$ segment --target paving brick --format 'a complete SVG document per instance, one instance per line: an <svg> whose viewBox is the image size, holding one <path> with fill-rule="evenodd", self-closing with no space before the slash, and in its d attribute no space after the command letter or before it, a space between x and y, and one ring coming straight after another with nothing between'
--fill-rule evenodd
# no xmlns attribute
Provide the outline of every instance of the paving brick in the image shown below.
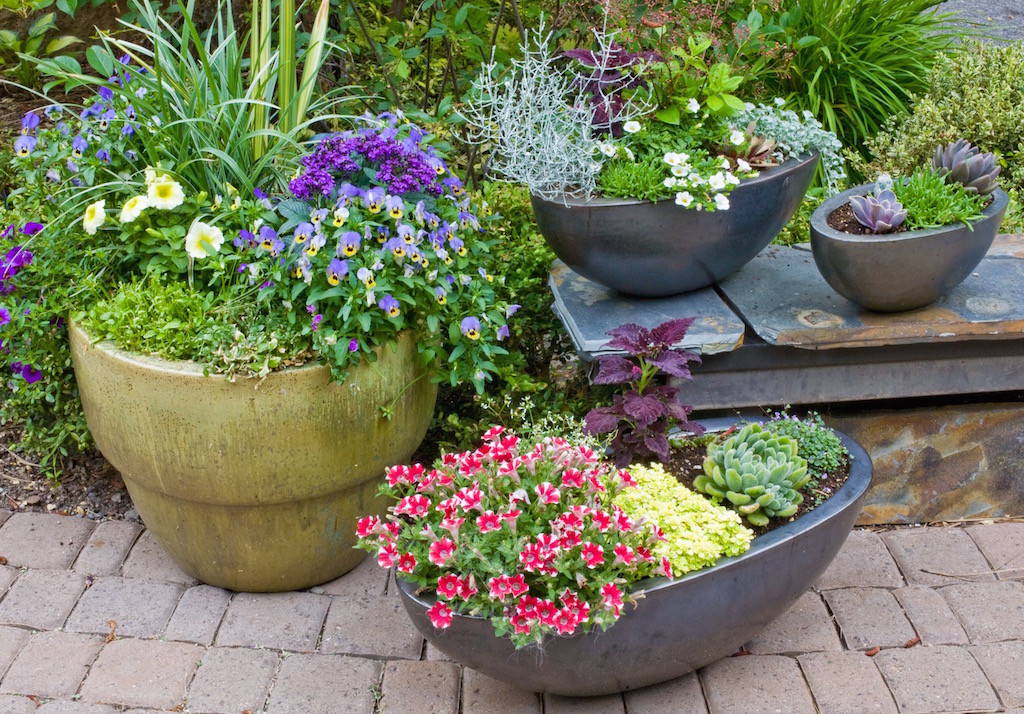
<svg viewBox="0 0 1024 714"><path fill-rule="evenodd" d="M768 655L764 656L752 655L739 657L727 657L699 671L710 714L733 714L740 712L747 714L775 714L780 711L789 714L815 714L815 708L811 695L796 660L788 657Z"/></svg>
<svg viewBox="0 0 1024 714"><path fill-rule="evenodd" d="M969 640L959 621L939 593L930 588L922 586L909 586L892 591L896 597L924 645L929 646L948 644L967 644Z"/></svg>
<svg viewBox="0 0 1024 714"><path fill-rule="evenodd" d="M922 527L887 531L881 535L909 584L942 585L959 583L965 580L984 581L995 579L988 562L966 531L959 528Z"/></svg>
<svg viewBox="0 0 1024 714"><path fill-rule="evenodd" d="M240 593L235 595L227 610L216 637L216 644L220 646L252 646L301 652L314 652L330 602L330 597L310 593L292 592L288 593Z"/></svg>
<svg viewBox="0 0 1024 714"><path fill-rule="evenodd" d="M568 697L556 695L546 694L543 697L545 714L625 714L625 707L622 695L617 694L595 697Z"/></svg>
<svg viewBox="0 0 1024 714"><path fill-rule="evenodd" d="M64 623L79 597L85 589L86 581L83 576L69 572L53 570L31 570L24 573L17 579L0 605L0 623L20 625L42 630L57 629Z"/></svg>
<svg viewBox="0 0 1024 714"><path fill-rule="evenodd" d="M69 568L86 542L95 525L93 521L73 517L39 513L14 513L0 528L0 556L6 557L10 565L14 566L63 570Z"/></svg>
<svg viewBox="0 0 1024 714"><path fill-rule="evenodd" d="M11 695L0 695L0 712L7 714L37 714L37 705L26 697Z"/></svg>
<svg viewBox="0 0 1024 714"><path fill-rule="evenodd" d="M401 714L414 711L431 712L435 714L459 714L460 667L450 662L440 662L395 660L386 663L381 687L382 695L380 710L383 714Z"/></svg>
<svg viewBox="0 0 1024 714"><path fill-rule="evenodd" d="M242 710L261 711L265 703L274 674L280 662L280 657L275 653L263 650L223 648L214 648L206 651L188 692L188 710L194 714L236 714Z"/></svg>
<svg viewBox="0 0 1024 714"><path fill-rule="evenodd" d="M15 568L8 566L0 566L0 598L7 591L20 574L21 571Z"/></svg>
<svg viewBox="0 0 1024 714"><path fill-rule="evenodd" d="M339 702L345 702L345 711L354 714L371 714L375 707L375 694L380 680L382 665L379 661L341 655L323 655L295 654L285 658L278 672L267 709L267 714L337 714Z"/></svg>
<svg viewBox="0 0 1024 714"><path fill-rule="evenodd" d="M153 640L122 639L111 642L103 648L81 687L82 701L169 710L179 706L185 698L186 688L202 655L202 648L191 644Z"/></svg>
<svg viewBox="0 0 1024 714"><path fill-rule="evenodd" d="M803 654L797 658L809 684L820 714L866 714L870 712L897 713L896 705L882 677L872 659L859 652L827 652Z"/></svg>
<svg viewBox="0 0 1024 714"><path fill-rule="evenodd" d="M9 519L13 512L4 509L0 509L0 526Z"/></svg>
<svg viewBox="0 0 1024 714"><path fill-rule="evenodd" d="M1024 707L1024 642L1017 641L978 645L970 648L970 652L978 662L996 691L1005 708Z"/></svg>
<svg viewBox="0 0 1024 714"><path fill-rule="evenodd" d="M35 714L117 714L117 709L111 706L65 699L63 700L55 700L42 704L39 708L35 710Z"/></svg>
<svg viewBox="0 0 1024 714"><path fill-rule="evenodd" d="M503 714L542 714L542 705L540 695L505 682L499 681L468 668L464 668L462 688L462 714L492 714L499 711Z"/></svg>
<svg viewBox="0 0 1024 714"><path fill-rule="evenodd" d="M627 712L641 712L645 714L707 714L707 708L698 678L695 672L670 681L625 693L624 698Z"/></svg>
<svg viewBox="0 0 1024 714"><path fill-rule="evenodd" d="M863 650L875 647L891 647L902 646L915 637L916 632L906 617L901 606L891 591L879 588L847 588L825 592L825 598L836 619L848 649Z"/></svg>
<svg viewBox="0 0 1024 714"><path fill-rule="evenodd" d="M811 591L803 594L791 608L773 621L759 634L747 644L747 649L754 654L779 654L815 651L837 651L841 649L840 641L830 615L820 597Z"/></svg>
<svg viewBox="0 0 1024 714"><path fill-rule="evenodd" d="M136 541L124 563L123 574L125 578L138 578L152 580L158 580L179 583L188 587L198 584L199 580L184 572L173 560L156 538L151 531L145 531Z"/></svg>
<svg viewBox="0 0 1024 714"><path fill-rule="evenodd" d="M989 583L965 583L941 588L940 592L963 625L972 643L977 644L1017 639L1024 640L1024 583L1000 581Z"/></svg>
<svg viewBox="0 0 1024 714"><path fill-rule="evenodd" d="M223 589L207 585L198 585L185 591L178 603L164 633L166 639L192 642L204 645L211 645L231 597L231 593Z"/></svg>
<svg viewBox="0 0 1024 714"><path fill-rule="evenodd" d="M815 588L820 590L850 587L898 587L904 584L904 579L892 556L877 533L866 530L853 530L836 557L815 584Z"/></svg>
<svg viewBox="0 0 1024 714"><path fill-rule="evenodd" d="M108 634L111 628L110 621L116 623L115 631L118 636L147 638L156 636L163 631L182 593L182 586L175 583L116 577L97 578L93 585L81 598L68 620L66 630L77 632Z"/></svg>
<svg viewBox="0 0 1024 714"><path fill-rule="evenodd" d="M376 559L367 557L363 560L350 572L332 581L310 589L312 593L351 597L357 597L369 595L383 595L390 576L389 571L382 568L376 563Z"/></svg>
<svg viewBox="0 0 1024 714"><path fill-rule="evenodd" d="M926 647L918 646L907 649L899 648L880 651L873 659L893 695L901 714L929 714L933 712L983 712L999 710L999 702L992 688L978 664L965 649L951 646Z"/></svg>
<svg viewBox="0 0 1024 714"><path fill-rule="evenodd" d="M1024 576L1024 522L1005 522L990 524L978 525L967 528L967 532L971 536L996 572L997 579L1018 579Z"/></svg>
<svg viewBox="0 0 1024 714"><path fill-rule="evenodd" d="M398 598L379 595L364 596L357 597L335 596L331 604L325 624L320 648L321 652L367 655L390 658L420 659L424 640L410 620Z"/></svg>
<svg viewBox="0 0 1024 714"><path fill-rule="evenodd" d="M443 652L428 642L425 648L425 659L429 661L454 661Z"/></svg>
<svg viewBox="0 0 1024 714"><path fill-rule="evenodd" d="M29 632L23 629L14 627L0 626L0 674L4 673L28 640L30 636Z"/></svg>
<svg viewBox="0 0 1024 714"><path fill-rule="evenodd" d="M125 521L109 521L98 524L75 561L73 568L76 572L98 576L112 575L118 572L128 552L143 528L137 524Z"/></svg>
<svg viewBox="0 0 1024 714"><path fill-rule="evenodd" d="M99 637L59 631L55 632L40 632L32 636L11 665L0 687L0 692L6 693L35 695L50 698L71 697L77 692L90 666L103 645L103 639Z"/></svg>

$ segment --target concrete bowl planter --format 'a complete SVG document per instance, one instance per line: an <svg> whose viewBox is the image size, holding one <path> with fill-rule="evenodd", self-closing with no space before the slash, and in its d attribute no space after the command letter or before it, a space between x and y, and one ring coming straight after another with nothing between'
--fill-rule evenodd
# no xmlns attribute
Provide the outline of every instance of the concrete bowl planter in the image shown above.
<svg viewBox="0 0 1024 714"><path fill-rule="evenodd" d="M839 294L866 309L881 312L908 311L926 306L946 295L966 279L982 260L997 234L1008 203L1008 195L998 188L993 194L993 199L983 212L984 217L969 228L962 223L931 229L911 230L881 235L855 235L834 230L827 222L828 216L855 195L864 195L873 190L874 183L852 188L828 199L815 210L810 221L812 250L816 265L828 284Z"/></svg>
<svg viewBox="0 0 1024 714"><path fill-rule="evenodd" d="M433 596L418 596L410 582L398 579L400 597L415 626L432 645L456 661L489 676L534 691L571 696L594 696L639 688L676 678L730 655L791 606L821 574L839 550L854 525L873 471L870 457L855 441L839 434L854 459L849 479L828 501L797 520L755 539L748 552L676 579L652 578L637 584L634 589L645 593L636 608L627 608L620 619L604 633L597 630L565 637L547 637L542 643L516 650L507 637L497 638L490 620L456 614L449 628L439 631L432 626L426 610L434 603Z"/></svg>
<svg viewBox="0 0 1024 714"><path fill-rule="evenodd" d="M415 341L410 333L398 341L397 350L382 349L375 365L355 367L344 385L332 384L327 366L313 365L272 373L262 380L240 378L232 383L220 376L204 376L201 366L128 353L109 343L94 343L79 325L69 326L73 361L87 423L101 452L119 470L142 520L183 570L209 584L240 591L290 591L329 581L354 568L364 554L354 549L356 517L368 512L382 512L384 503L377 503L376 487L386 466L407 460L423 438L434 408L436 388L417 366ZM390 421L381 417L380 406L394 404Z"/></svg>
<svg viewBox="0 0 1024 714"><path fill-rule="evenodd" d="M607 198L548 200L532 195L531 201L539 229L556 255L576 273L622 293L643 297L662 297L707 287L739 269L766 247L795 213L812 180L819 156L816 152L807 158L790 160L743 181L728 195L732 207L724 211L708 212L682 208L669 198L657 202Z"/></svg>

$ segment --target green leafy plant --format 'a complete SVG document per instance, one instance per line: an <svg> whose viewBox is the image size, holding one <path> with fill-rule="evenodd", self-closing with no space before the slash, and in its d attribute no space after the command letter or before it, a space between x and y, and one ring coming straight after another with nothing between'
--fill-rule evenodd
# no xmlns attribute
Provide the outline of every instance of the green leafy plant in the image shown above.
<svg viewBox="0 0 1024 714"><path fill-rule="evenodd" d="M801 418L784 411L775 413L766 425L768 429L780 436L786 436L796 440L798 447L798 454L807 461L808 470L816 477L826 473L837 472L849 459L849 453L834 430L826 426L820 414L816 412L811 412Z"/></svg>
<svg viewBox="0 0 1024 714"><path fill-rule="evenodd" d="M766 526L771 518L786 518L794 515L803 499L800 491L810 480L806 460L798 455L798 446L795 439L778 435L756 423L747 425L723 442L710 444L703 465L704 473L695 479L694 488L720 501L727 500L754 526Z"/></svg>
<svg viewBox="0 0 1024 714"><path fill-rule="evenodd" d="M961 222L969 227L971 222L982 219L986 198L976 193L969 193L962 185L955 183L947 183L943 177L928 168L917 170L907 179L893 182L892 190L906 212L906 226L911 229L930 228Z"/></svg>
<svg viewBox="0 0 1024 714"><path fill-rule="evenodd" d="M713 61L710 51L712 40L707 37L688 37L686 47L671 48L669 57L662 62L653 63L650 70L651 85L658 104L655 114L657 119L671 125L678 125L688 114L692 114L691 99L705 106L711 115L718 117L727 117L744 108L744 103L736 94L744 80L744 76L734 74L729 63Z"/></svg>
<svg viewBox="0 0 1024 714"><path fill-rule="evenodd" d="M0 58L11 67L7 72L17 83L28 86L34 86L38 78L39 74L33 59L59 56L70 47L82 42L79 38L69 35L52 36L52 31L57 30L57 11L52 11L38 15L27 29L23 38L18 31L10 29L0 29ZM57 4L62 11L70 15L74 13L74 6L66 4L68 0L60 0Z"/></svg>

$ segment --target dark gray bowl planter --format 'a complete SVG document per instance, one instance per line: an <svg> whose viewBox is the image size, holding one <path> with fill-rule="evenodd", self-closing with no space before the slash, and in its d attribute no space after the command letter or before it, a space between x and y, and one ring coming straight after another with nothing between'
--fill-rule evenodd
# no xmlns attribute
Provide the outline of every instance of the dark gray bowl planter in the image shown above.
<svg viewBox="0 0 1024 714"><path fill-rule="evenodd" d="M790 160L743 181L728 195L731 205L728 210L708 212L682 208L669 199L656 202L608 198L548 200L534 196L530 197L538 226L555 254L575 272L622 293L644 297L661 297L699 289L714 283L739 269L770 243L796 211L811 182L818 159L817 152L806 159Z"/></svg>
<svg viewBox="0 0 1024 714"><path fill-rule="evenodd" d="M849 437L839 434L854 458L849 480L825 503L797 520L755 539L750 550L738 557L721 560L715 565L671 581L656 577L638 584L635 590L646 591L636 608L627 607L619 621L603 633L598 630L566 637L547 637L541 645L516 650L508 639L496 637L490 620L456 615L449 629L435 630L426 614L434 598L415 596L413 584L398 580L400 597L415 626L430 643L456 661L492 677L535 691L574 696L593 696L639 688L681 676L731 654L792 605L820 575L835 556L852 529L871 478L872 464L869 455ZM715 427L732 421L716 420L704 423Z"/></svg>
<svg viewBox="0 0 1024 714"><path fill-rule="evenodd" d="M879 312L897 312L921 308L941 298L966 279L983 258L996 236L1008 203L1008 195L997 188L990 205L983 211L985 217L968 227L961 223L934 229L904 231L885 235L854 235L838 231L828 226L827 217L855 195L864 195L874 189L872 183L850 189L828 199L815 210L811 218L811 245L816 265L824 278L836 292L862 307Z"/></svg>

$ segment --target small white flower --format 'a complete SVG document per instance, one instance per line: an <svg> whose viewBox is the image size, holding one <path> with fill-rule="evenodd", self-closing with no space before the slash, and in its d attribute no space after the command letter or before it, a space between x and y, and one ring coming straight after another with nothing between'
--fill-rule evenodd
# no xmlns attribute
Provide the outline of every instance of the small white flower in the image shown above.
<svg viewBox="0 0 1024 714"><path fill-rule="evenodd" d="M668 177L663 181L663 185L667 188L674 188L678 183L676 178L672 177Z"/></svg>
<svg viewBox="0 0 1024 714"><path fill-rule="evenodd" d="M715 205L717 210L728 210L730 206L729 200L727 196L723 194L715 194L714 199Z"/></svg>
<svg viewBox="0 0 1024 714"><path fill-rule="evenodd" d="M742 159L737 159L737 167L739 171L744 172L750 172L751 168L750 164L746 161Z"/></svg>
<svg viewBox="0 0 1024 714"><path fill-rule="evenodd" d="M147 167L144 172L146 186L150 186L157 180L157 176L156 172L153 168Z"/></svg>
<svg viewBox="0 0 1024 714"><path fill-rule="evenodd" d="M746 137L744 133L738 130L733 130L730 135L729 139L730 143L737 146L741 145L746 142Z"/></svg>
<svg viewBox="0 0 1024 714"><path fill-rule="evenodd" d="M689 174L688 179L690 183L696 186L704 183L704 180L698 173L694 172Z"/></svg>
<svg viewBox="0 0 1024 714"><path fill-rule="evenodd" d="M720 172L718 172L710 177L708 180L709 187L717 191L724 189L726 183L724 175Z"/></svg>
<svg viewBox="0 0 1024 714"><path fill-rule="evenodd" d="M638 121L632 120L624 123L623 126L623 130L629 134L633 134L639 132L642 128L641 124Z"/></svg>
<svg viewBox="0 0 1024 714"><path fill-rule="evenodd" d="M722 169L728 170L731 168L731 164L728 158L726 157L722 157L722 160L720 165Z"/></svg>
<svg viewBox="0 0 1024 714"><path fill-rule="evenodd" d="M725 174L726 183L733 185L738 185L741 180L732 173L727 171Z"/></svg>
<svg viewBox="0 0 1024 714"><path fill-rule="evenodd" d="M374 291L371 290L366 293L366 303L368 307L372 307L372 306L376 305L376 300Z"/></svg>
<svg viewBox="0 0 1024 714"><path fill-rule="evenodd" d="M774 100L774 104L778 107L780 107L780 108L784 106L786 102L786 100L780 97L776 97Z"/></svg>
<svg viewBox="0 0 1024 714"><path fill-rule="evenodd" d="M120 215L120 223L130 223L135 221L149 205L147 197L143 196L134 196L127 201L122 208Z"/></svg>
<svg viewBox="0 0 1024 714"><path fill-rule="evenodd" d="M223 232L218 228L197 220L192 225L185 239L186 252L195 259L201 259L219 251L223 241Z"/></svg>
<svg viewBox="0 0 1024 714"><path fill-rule="evenodd" d="M635 161L635 156L631 149L627 147L623 147L623 150L630 161Z"/></svg>
<svg viewBox="0 0 1024 714"><path fill-rule="evenodd" d="M105 221L106 216L105 209L105 200L100 200L88 206L83 217L83 226L85 231L90 235L95 235L96 231Z"/></svg>
<svg viewBox="0 0 1024 714"><path fill-rule="evenodd" d="M181 205L184 201L184 193L180 184L169 177L163 175L149 185L148 192L149 205L160 210L171 210Z"/></svg>
<svg viewBox="0 0 1024 714"><path fill-rule="evenodd" d="M690 98L687 104L687 109L693 113L697 113L700 109L700 105L696 98Z"/></svg>
<svg viewBox="0 0 1024 714"><path fill-rule="evenodd" d="M614 157L616 153L616 149L614 145L610 143L600 143L598 146L601 153L610 158Z"/></svg>
<svg viewBox="0 0 1024 714"><path fill-rule="evenodd" d="M675 203L686 208L690 207L694 200L694 197L688 192L684 191L676 194Z"/></svg>
<svg viewBox="0 0 1024 714"><path fill-rule="evenodd" d="M676 164L677 160L678 154L672 152L664 153L663 161L671 166Z"/></svg>
<svg viewBox="0 0 1024 714"><path fill-rule="evenodd" d="M673 176L679 178L685 177L687 173L687 167L685 166L673 165L670 170Z"/></svg>

